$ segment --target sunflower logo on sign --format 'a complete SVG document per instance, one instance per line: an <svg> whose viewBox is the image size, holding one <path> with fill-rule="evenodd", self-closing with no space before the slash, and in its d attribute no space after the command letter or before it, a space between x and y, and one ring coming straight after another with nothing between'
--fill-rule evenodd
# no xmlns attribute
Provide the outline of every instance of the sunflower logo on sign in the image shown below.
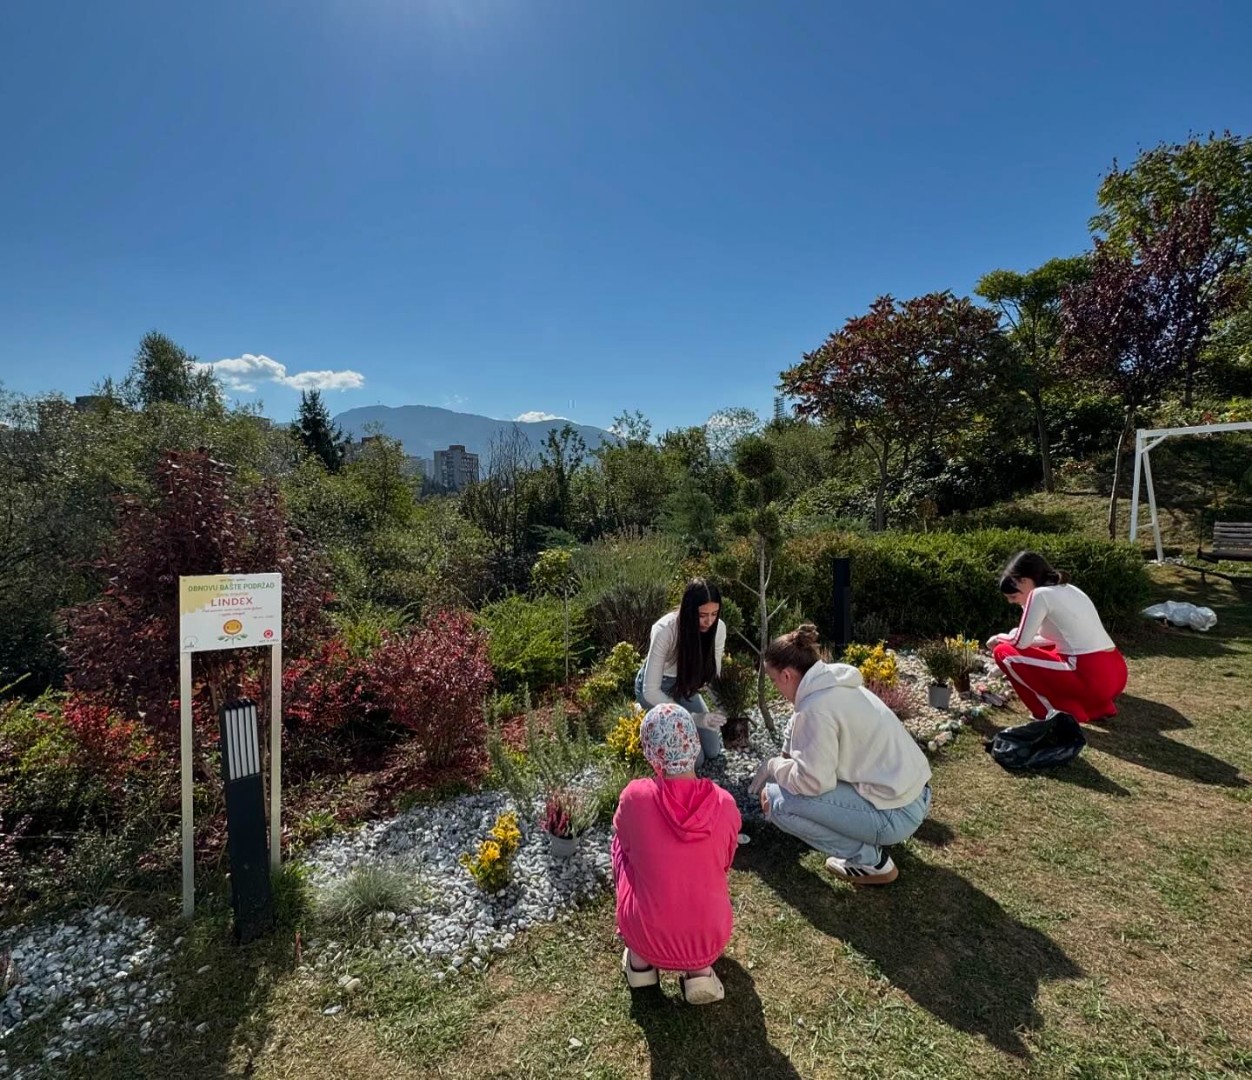
<svg viewBox="0 0 1252 1080"><path fill-rule="evenodd" d="M222 625L223 633L218 640L230 642L241 640L246 640L247 636L243 631L243 624L239 619L231 618Z"/></svg>

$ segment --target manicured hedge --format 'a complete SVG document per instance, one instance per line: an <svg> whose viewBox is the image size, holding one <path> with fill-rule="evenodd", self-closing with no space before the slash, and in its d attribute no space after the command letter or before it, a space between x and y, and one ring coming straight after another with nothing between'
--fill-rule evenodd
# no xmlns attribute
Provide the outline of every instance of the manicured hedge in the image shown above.
<svg viewBox="0 0 1252 1080"><path fill-rule="evenodd" d="M1133 623L1145 601L1148 582L1141 551L1130 545L1074 536L1041 535L1019 530L988 529L966 533L886 533L866 536L846 533L821 533L787 541L776 569L772 592L780 599L788 596L827 637L833 634L832 586L834 558L851 557L854 610L858 619L877 613L896 635L922 637L961 632L983 639L992 632L1010 627L1018 615L998 592L998 576L1006 563L1019 549L1036 549L1092 597L1108 627L1115 629ZM720 569L733 569L743 581L754 582L756 573L748 545L736 545ZM726 582L727 591L750 611L753 600L731 582Z"/></svg>

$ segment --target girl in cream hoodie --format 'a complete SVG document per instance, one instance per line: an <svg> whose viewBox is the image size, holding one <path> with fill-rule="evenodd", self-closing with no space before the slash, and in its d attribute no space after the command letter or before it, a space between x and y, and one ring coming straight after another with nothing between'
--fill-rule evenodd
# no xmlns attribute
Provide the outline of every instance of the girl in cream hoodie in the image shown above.
<svg viewBox="0 0 1252 1080"><path fill-rule="evenodd" d="M817 628L808 624L773 641L763 654L764 669L784 697L796 707L780 756L768 759L758 769L750 787L770 822L829 855L825 865L832 874L857 885L887 884L898 878L898 869L882 847L903 841L915 832L930 810L930 767L920 748L891 710L864 686L860 671L846 664L827 664L819 658Z"/></svg>

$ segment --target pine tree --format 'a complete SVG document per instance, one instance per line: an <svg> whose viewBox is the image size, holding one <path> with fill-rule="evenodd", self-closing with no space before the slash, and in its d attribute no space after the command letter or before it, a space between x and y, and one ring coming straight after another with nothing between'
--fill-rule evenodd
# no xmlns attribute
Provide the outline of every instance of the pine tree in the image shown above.
<svg viewBox="0 0 1252 1080"><path fill-rule="evenodd" d="M292 426L292 434L314 455L321 459L329 471L337 472L343 464L345 444L345 435L333 422L319 390L302 392L297 419Z"/></svg>

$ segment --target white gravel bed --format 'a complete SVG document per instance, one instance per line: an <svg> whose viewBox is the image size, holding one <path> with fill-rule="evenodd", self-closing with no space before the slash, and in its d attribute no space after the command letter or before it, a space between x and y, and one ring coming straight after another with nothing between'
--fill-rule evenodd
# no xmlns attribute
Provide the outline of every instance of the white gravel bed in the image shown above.
<svg viewBox="0 0 1252 1080"><path fill-rule="evenodd" d="M329 839L311 850L305 860L314 890L326 890L358 868L372 863L411 878L415 897L408 910L376 914L375 921L389 929L390 946L436 966L436 978L452 977L463 968L483 968L491 953L505 950L518 932L541 923L553 921L580 902L599 893L611 879L608 828L596 825L582 835L578 850L570 858L551 858L546 834L532 823L519 821L524 838L513 858L510 884L498 894L483 893L458 860L486 837L498 814L514 808L502 792L486 792L454 798L439 805L415 807L393 819L368 825L354 832ZM308 942L317 964L334 963L347 949L341 942Z"/></svg>
<svg viewBox="0 0 1252 1080"><path fill-rule="evenodd" d="M71 920L0 932L0 966L8 957L8 991L0 1004L0 1077L24 1078L39 1074L7 1065L4 1043L26 1026L43 1020L55 1012L63 1014L59 1030L46 1041L43 1057L52 1072L57 1063L77 1054L91 1054L99 1037L117 1028L132 1030L146 1043L166 1024L158 1010L171 998L170 978L165 969L171 956L159 944L157 929L147 918L127 915L115 908L100 906Z"/></svg>

